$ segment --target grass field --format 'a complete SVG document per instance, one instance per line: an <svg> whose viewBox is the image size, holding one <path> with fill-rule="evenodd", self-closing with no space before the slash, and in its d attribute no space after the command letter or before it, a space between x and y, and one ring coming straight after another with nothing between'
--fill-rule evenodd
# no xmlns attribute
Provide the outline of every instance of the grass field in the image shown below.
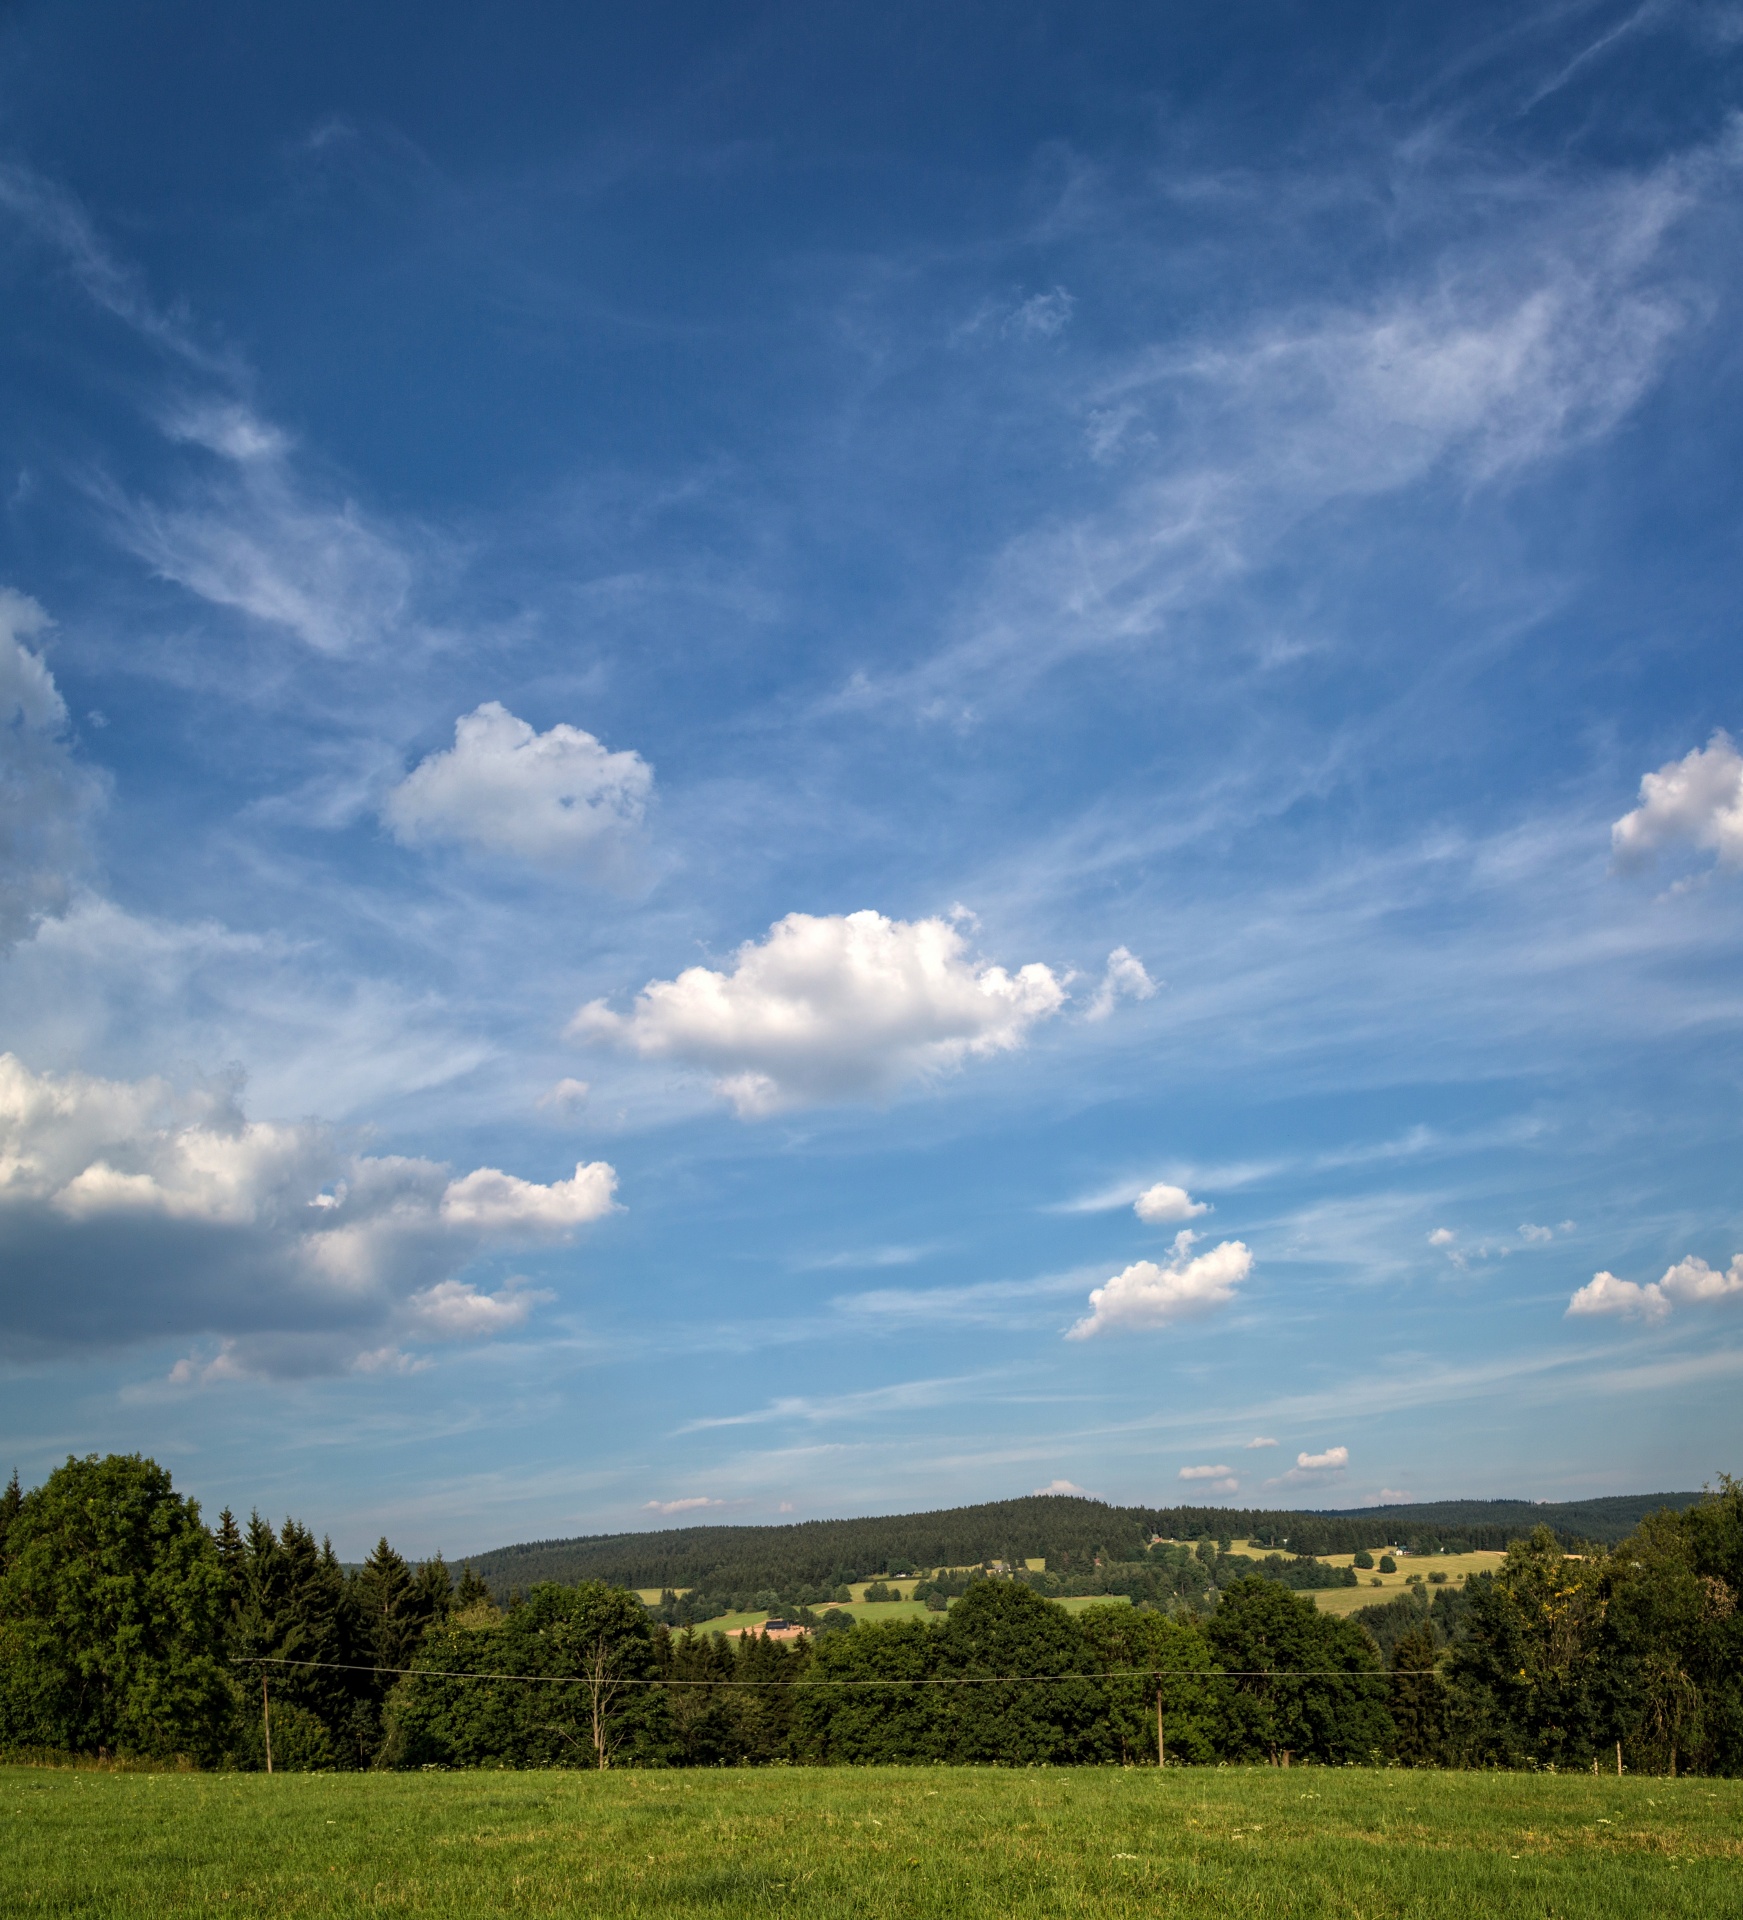
<svg viewBox="0 0 1743 1920"><path fill-rule="evenodd" d="M127 1773L0 1768L0 1911L8 1916L403 1915L775 1916L905 1920L934 1916L1174 1915L1402 1920L1406 1917L1704 1920L1743 1913L1743 1782L1312 1769L1038 1770L919 1769L606 1774L216 1775Z"/></svg>
<svg viewBox="0 0 1743 1920"><path fill-rule="evenodd" d="M1396 1553L1397 1572L1381 1575L1377 1566L1371 1570L1357 1569L1358 1587L1308 1590L1308 1595L1321 1610L1341 1616L1397 1598L1415 1580L1420 1580L1431 1594L1435 1589L1428 1576L1436 1572L1446 1575L1446 1584L1457 1585L1472 1574L1495 1571L1505 1562L1503 1552L1482 1552L1413 1556ZM1245 1540L1233 1540L1231 1551L1261 1560L1276 1550ZM1318 1556L1330 1567L1353 1567L1353 1554ZM1375 1549L1374 1556L1377 1564L1381 1554Z"/></svg>
<svg viewBox="0 0 1743 1920"><path fill-rule="evenodd" d="M937 1619L942 1616L931 1613L924 1602L905 1599L896 1601L872 1602L857 1599L840 1605L839 1610L858 1621L881 1622L908 1619ZM739 1633L747 1629L759 1627L771 1616L766 1612L730 1612L699 1624L698 1633ZM1130 1605L1129 1599L1122 1594L1064 1598L1055 1603L1074 1613L1095 1605ZM827 1609L813 1609L820 1614Z"/></svg>

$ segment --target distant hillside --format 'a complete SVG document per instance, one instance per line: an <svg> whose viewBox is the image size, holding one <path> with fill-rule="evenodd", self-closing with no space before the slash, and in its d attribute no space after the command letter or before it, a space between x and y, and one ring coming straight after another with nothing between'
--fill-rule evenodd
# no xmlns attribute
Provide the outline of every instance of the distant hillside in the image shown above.
<svg viewBox="0 0 1743 1920"><path fill-rule="evenodd" d="M1096 1558L1133 1560L1155 1533L1175 1538L1247 1538L1298 1553L1335 1553L1395 1544L1424 1551L1446 1547L1499 1548L1545 1524L1565 1542L1616 1542L1653 1509L1690 1507L1704 1496L1694 1492L1671 1492L1560 1503L1461 1501L1340 1511L1116 1507L1089 1499L1046 1495L919 1514L811 1521L778 1526L698 1526L527 1543L492 1550L469 1561L499 1595L540 1582L595 1578L631 1588L701 1588L716 1593L812 1586L888 1572L904 1564L923 1569L1043 1556L1055 1572L1093 1564Z"/></svg>
<svg viewBox="0 0 1743 1920"><path fill-rule="evenodd" d="M1612 1544L1626 1537L1648 1513L1667 1508L1679 1510L1698 1504L1704 1495L1693 1492L1664 1492L1649 1494L1609 1496L1583 1501L1541 1504L1514 1500L1465 1500L1334 1511L1315 1517L1378 1523L1386 1526L1491 1531L1499 1526L1516 1538L1540 1524L1549 1525L1559 1536Z"/></svg>

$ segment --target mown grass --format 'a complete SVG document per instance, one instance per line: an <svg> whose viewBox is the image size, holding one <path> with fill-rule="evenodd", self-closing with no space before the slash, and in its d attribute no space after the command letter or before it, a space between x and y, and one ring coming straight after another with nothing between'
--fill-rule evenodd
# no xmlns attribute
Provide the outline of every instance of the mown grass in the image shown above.
<svg viewBox="0 0 1743 1920"><path fill-rule="evenodd" d="M1306 1769L1038 1770L894 1769L681 1773L256 1776L0 1768L0 1910L9 1916L354 1915L840 1916L885 1920L940 1916L1178 1915L1396 1920L1399 1916L1657 1917L1694 1920L1743 1913L1743 1783Z"/></svg>

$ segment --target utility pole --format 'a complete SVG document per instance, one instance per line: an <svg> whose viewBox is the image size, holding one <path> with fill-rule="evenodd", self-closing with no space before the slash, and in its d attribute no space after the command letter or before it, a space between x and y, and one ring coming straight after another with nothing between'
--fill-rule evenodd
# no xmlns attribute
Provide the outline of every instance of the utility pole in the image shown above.
<svg viewBox="0 0 1743 1920"><path fill-rule="evenodd" d="M1156 1700L1158 1744L1158 1767L1162 1768L1166 1766L1162 1691L1159 1684L1157 1691Z"/></svg>
<svg viewBox="0 0 1743 1920"><path fill-rule="evenodd" d="M267 1678L264 1667L262 1667L263 1726L266 1764L266 1771L270 1776L273 1770L270 1734L270 1714L267 1684Z"/></svg>

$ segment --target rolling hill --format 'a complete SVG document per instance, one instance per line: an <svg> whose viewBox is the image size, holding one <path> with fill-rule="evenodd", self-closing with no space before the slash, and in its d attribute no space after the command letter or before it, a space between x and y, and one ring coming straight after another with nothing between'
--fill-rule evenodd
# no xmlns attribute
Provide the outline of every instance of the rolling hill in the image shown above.
<svg viewBox="0 0 1743 1920"><path fill-rule="evenodd" d="M1499 1548L1545 1524L1565 1542L1613 1543L1626 1536L1648 1511L1694 1505L1704 1496L1688 1491L1616 1496L1557 1504L1511 1500L1466 1500L1350 1510L1261 1510L1203 1507L1117 1507L1086 1498L1046 1495L916 1514L820 1520L770 1526L696 1526L529 1542L495 1549L468 1559L498 1594L544 1582L595 1578L626 1587L733 1591L824 1584L901 1567L930 1568L1043 1557L1054 1571L1137 1557L1154 1535L1180 1539L1240 1537L1296 1553L1343 1553L1395 1544L1422 1550L1446 1547Z"/></svg>

